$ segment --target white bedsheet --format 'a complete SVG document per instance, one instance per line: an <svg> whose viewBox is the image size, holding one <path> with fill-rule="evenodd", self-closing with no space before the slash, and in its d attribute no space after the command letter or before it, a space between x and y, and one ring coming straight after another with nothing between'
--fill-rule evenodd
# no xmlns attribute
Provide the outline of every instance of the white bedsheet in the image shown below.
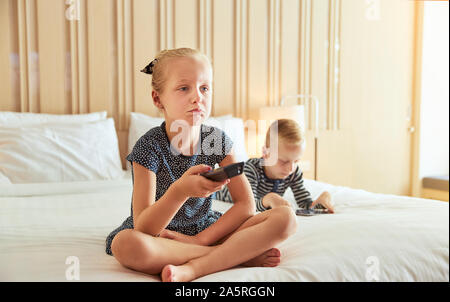
<svg viewBox="0 0 450 302"><path fill-rule="evenodd" d="M296 234L278 246L282 254L281 264L275 268L249 268L239 267L205 276L195 281L424 281L449 281L449 210L447 202L378 194L306 180L305 184L315 198L325 189L332 194L336 214L310 217L298 217L298 229ZM159 276L151 276L124 268L112 257L105 254L105 237L129 215L132 189L130 175L121 180L85 182L40 184L0 185L0 281L66 281L66 271L73 263L65 264L68 256L78 256L80 269L80 281L160 281ZM214 201L214 209L224 211L229 208L230 204ZM288 191L284 197L293 201L292 191Z"/></svg>

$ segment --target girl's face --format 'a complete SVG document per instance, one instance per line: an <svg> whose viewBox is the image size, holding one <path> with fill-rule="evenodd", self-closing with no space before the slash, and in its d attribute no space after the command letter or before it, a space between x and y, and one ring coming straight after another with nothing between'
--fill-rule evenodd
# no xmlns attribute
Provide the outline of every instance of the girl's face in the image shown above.
<svg viewBox="0 0 450 302"><path fill-rule="evenodd" d="M209 115L211 110L212 92L212 71L210 65L203 60L192 57L171 58L167 63L165 72L166 82L162 93L153 91L153 97L155 105L162 109L164 113L166 121L171 124L174 121L184 121L192 126L201 124Z"/></svg>
<svg viewBox="0 0 450 302"><path fill-rule="evenodd" d="M298 165L300 161L301 157L303 153L303 149L302 145L283 142L283 140L279 140L278 143L278 157L277 157L274 165L269 166L265 166L267 176L274 179L284 179L294 172ZM272 155L276 155L276 150L274 154L270 149L268 151L264 146L263 151L263 158L268 159Z"/></svg>

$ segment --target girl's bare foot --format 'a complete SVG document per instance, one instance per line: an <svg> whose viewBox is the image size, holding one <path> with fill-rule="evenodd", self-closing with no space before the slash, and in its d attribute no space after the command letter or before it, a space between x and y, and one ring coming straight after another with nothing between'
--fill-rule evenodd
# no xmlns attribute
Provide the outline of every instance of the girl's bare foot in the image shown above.
<svg viewBox="0 0 450 302"><path fill-rule="evenodd" d="M167 264L163 269L161 273L161 278L163 282L186 282L196 279L195 273L192 267L188 263L183 265L178 266ZM244 263L241 265L248 267L273 267L277 266L280 262L281 253L278 248L273 248L268 250L262 254Z"/></svg>
<svg viewBox="0 0 450 302"><path fill-rule="evenodd" d="M195 275L193 269L187 264L179 266L171 265L169 264L164 267L161 273L161 278L163 282L187 282L192 280L195 279Z"/></svg>
<svg viewBox="0 0 450 302"><path fill-rule="evenodd" d="M268 250L262 254L242 264L243 266L252 267L273 267L277 266L280 262L281 253L278 248L273 248Z"/></svg>

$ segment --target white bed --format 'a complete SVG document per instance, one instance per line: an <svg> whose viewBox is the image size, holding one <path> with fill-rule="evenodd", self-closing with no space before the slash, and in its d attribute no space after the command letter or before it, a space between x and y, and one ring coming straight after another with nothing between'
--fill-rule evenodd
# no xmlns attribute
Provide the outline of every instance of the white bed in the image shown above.
<svg viewBox="0 0 450 302"><path fill-rule="evenodd" d="M7 112L0 112L0 281L149 281L160 281L159 276L150 276L124 268L112 257L105 254L105 239L110 232L121 224L130 213L132 189L131 175L122 170L114 120L104 112L75 115L57 115ZM449 281L449 210L446 202L378 194L306 180L305 184L314 198L326 189L331 193L337 214L298 218L298 231L279 246L283 257L277 268L249 268L239 267L199 278L198 281ZM230 116L210 118L207 123L221 127L233 140L239 160L246 160L243 120ZM160 125L162 120L137 113L131 113L128 143L128 150L133 147L137 139L149 129ZM213 209L225 211L232 205L214 200ZM285 197L294 204L292 192L287 190ZM79 279L76 273L79 267Z"/></svg>
<svg viewBox="0 0 450 302"><path fill-rule="evenodd" d="M449 203L422 199L378 194L306 180L305 184L314 198L324 190L328 190L332 195L335 206L336 214L310 217L298 217L298 229L295 235L279 245L282 255L281 264L275 268L249 268L239 267L202 277L194 281L410 281L449 281ZM0 281L67 281L66 272L74 262L65 262L72 255L79 259L80 281L161 281L158 275L147 275L124 268L115 259L105 253L105 237L129 215L132 187L131 176L127 173L123 179L116 180L34 184L0 184ZM231 204L215 201L214 209L225 211ZM288 191L284 196L293 202L292 192Z"/></svg>

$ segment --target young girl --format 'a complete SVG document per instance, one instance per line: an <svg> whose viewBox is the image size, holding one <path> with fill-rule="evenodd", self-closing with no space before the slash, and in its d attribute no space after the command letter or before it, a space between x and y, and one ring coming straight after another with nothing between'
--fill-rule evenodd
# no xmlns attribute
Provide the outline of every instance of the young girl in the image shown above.
<svg viewBox="0 0 450 302"><path fill-rule="evenodd" d="M163 51L142 71L152 75L152 96L154 105L164 113L165 121L158 127L151 129L139 139L127 159L132 163L133 189L131 214L120 227L113 231L106 240L106 252L115 257L124 267L150 274L161 274L162 281L188 281L239 265L254 266L277 266L280 261L280 251L274 247L296 231L296 216L289 207L280 207L255 215L255 203L249 182L244 174L222 182L213 182L198 174L208 171L217 163L222 167L235 162L231 141L225 133L216 128L202 125L203 121L209 116L211 108L212 68L208 58L194 49L183 48ZM227 184L235 204L224 214L213 211L211 207L213 193L220 189ZM210 153L212 147L222 152Z"/></svg>

